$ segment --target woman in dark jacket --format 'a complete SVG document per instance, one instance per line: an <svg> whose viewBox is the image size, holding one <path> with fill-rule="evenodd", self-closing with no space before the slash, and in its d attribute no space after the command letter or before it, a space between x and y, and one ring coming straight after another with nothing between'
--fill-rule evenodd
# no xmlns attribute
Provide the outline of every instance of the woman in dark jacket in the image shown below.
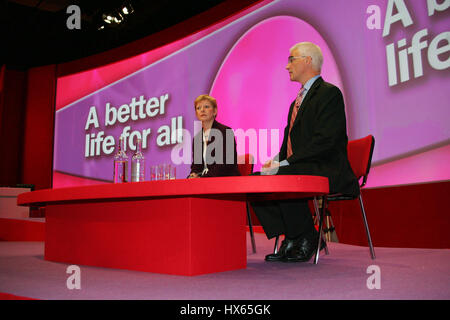
<svg viewBox="0 0 450 320"><path fill-rule="evenodd" d="M240 175L237 164L236 144L234 134L232 129L222 124L215 120L217 113L217 103L215 99L208 95L201 95L194 100L194 105L197 118L202 122L202 130L194 137L193 146L193 162L191 166L191 172L188 178L207 177L232 176Z"/></svg>

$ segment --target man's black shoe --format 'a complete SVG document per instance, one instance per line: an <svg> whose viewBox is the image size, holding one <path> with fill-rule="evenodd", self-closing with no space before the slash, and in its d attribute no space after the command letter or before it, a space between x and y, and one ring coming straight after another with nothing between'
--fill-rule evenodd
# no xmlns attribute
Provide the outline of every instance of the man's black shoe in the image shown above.
<svg viewBox="0 0 450 320"><path fill-rule="evenodd" d="M309 261L316 252L317 245L319 233L314 229L313 231L306 235L296 240L294 240L292 245L286 251L283 257L283 262L304 262ZM324 249L326 245L322 238L320 250Z"/></svg>
<svg viewBox="0 0 450 320"><path fill-rule="evenodd" d="M291 249L294 243L294 240L284 239L279 249L277 254L273 253L265 256L265 260L271 262L283 261L286 250Z"/></svg>

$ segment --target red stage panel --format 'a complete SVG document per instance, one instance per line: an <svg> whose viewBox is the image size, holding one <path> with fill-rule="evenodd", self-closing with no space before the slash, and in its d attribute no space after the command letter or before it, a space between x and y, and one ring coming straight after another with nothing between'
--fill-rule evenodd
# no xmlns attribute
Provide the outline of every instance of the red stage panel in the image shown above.
<svg viewBox="0 0 450 320"><path fill-rule="evenodd" d="M450 248L450 221L448 213L450 209L449 202L445 201L450 193L450 181L439 182L364 189L362 191L368 221L374 246L379 247L424 248L434 248L439 249ZM365 234L358 202L356 200L331 203L330 208L336 227L339 242L343 243L367 246L367 239Z"/></svg>
<svg viewBox="0 0 450 320"><path fill-rule="evenodd" d="M35 221L30 220L32 219L20 219L0 218L0 241L44 241L45 229L46 226L45 222Z"/></svg>

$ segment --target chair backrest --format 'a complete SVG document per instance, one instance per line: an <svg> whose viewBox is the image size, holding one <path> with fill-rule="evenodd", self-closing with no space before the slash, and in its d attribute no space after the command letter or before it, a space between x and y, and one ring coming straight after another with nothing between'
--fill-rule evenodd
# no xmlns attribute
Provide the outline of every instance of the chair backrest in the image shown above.
<svg viewBox="0 0 450 320"><path fill-rule="evenodd" d="M254 158L251 154L246 154L244 155L239 155L237 158L238 165L238 169L241 175L244 176L250 175L253 172Z"/></svg>
<svg viewBox="0 0 450 320"><path fill-rule="evenodd" d="M371 134L365 137L360 139L349 141L347 148L348 158L352 169L358 180L363 176L363 180L360 186L363 187L365 184L370 170L375 141L374 137Z"/></svg>

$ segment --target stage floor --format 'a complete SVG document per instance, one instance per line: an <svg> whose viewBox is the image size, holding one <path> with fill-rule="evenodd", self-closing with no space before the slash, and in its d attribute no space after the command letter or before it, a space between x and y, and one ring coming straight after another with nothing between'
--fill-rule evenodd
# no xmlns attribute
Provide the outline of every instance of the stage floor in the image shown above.
<svg viewBox="0 0 450 320"><path fill-rule="evenodd" d="M67 281L71 274L67 273L68 264L44 261L44 242L18 242L4 241L0 242L0 293L4 293L37 299L84 300L98 299L177 300L281 300L326 299L450 299L450 249L375 248L377 260L370 260L368 248L329 242L330 255L326 255L322 252L318 265L313 265L312 261L307 263L269 263L264 261L264 255L272 251L274 242L266 239L264 235L256 233L257 253L252 254L250 241L247 241L248 265L246 269L190 277L159 274L84 266L80 266L80 289L68 289ZM378 266L380 282L376 282L374 271ZM368 282L373 285L380 284L380 288L368 289Z"/></svg>

